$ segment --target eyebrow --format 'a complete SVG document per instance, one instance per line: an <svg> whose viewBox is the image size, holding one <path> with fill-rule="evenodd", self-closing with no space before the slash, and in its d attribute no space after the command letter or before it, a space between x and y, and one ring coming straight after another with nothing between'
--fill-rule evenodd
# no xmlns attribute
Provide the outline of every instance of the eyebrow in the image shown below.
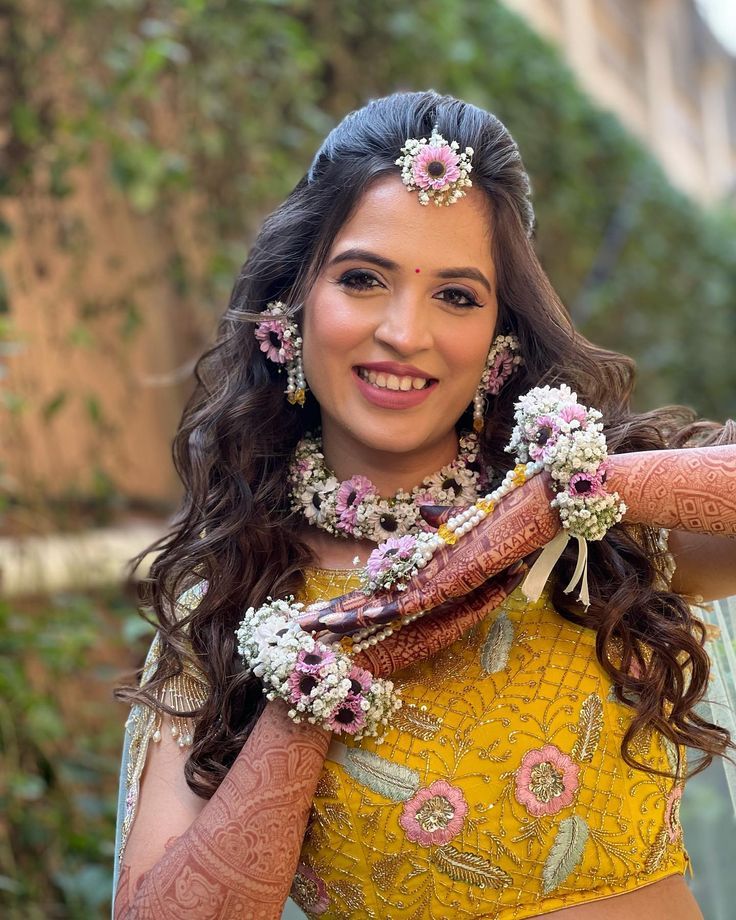
<svg viewBox="0 0 736 920"><path fill-rule="evenodd" d="M367 250L356 248L351 248L340 253L330 260L330 266L349 261L361 261L370 263L390 271L398 271L401 267L394 261ZM474 266L463 266L443 269L436 272L435 276L443 279L466 278L475 280L484 286L488 292L492 294L492 286L484 274Z"/></svg>

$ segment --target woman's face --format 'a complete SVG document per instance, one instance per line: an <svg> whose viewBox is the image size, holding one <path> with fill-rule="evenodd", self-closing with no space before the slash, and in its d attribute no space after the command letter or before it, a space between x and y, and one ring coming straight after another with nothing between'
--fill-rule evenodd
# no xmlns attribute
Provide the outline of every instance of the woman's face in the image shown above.
<svg viewBox="0 0 736 920"><path fill-rule="evenodd" d="M484 194L472 188L466 197L448 207L420 206L416 194L409 194L399 178L390 177L373 184L334 241L324 267L304 304L303 351L306 380L321 408L324 444L359 457L361 450L401 453L431 448L452 458L456 448L454 425L473 398L493 336L497 318L496 279L491 253L490 222Z"/></svg>

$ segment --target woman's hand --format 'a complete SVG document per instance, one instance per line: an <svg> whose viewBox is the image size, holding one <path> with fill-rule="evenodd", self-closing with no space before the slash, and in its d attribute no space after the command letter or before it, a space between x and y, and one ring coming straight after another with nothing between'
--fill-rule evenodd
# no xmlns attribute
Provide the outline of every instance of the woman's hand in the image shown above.
<svg viewBox="0 0 736 920"><path fill-rule="evenodd" d="M477 526L451 546L443 546L409 582L406 591L393 590L371 595L358 591L339 597L329 603L308 607L299 618L300 625L309 632L328 631L334 634L348 635L368 626L388 623L426 610L441 615L442 605L465 597L472 604L471 592L484 586L489 578L514 564L549 542L560 528L559 515L549 506L553 495L548 474L540 474L510 494Z"/></svg>
<svg viewBox="0 0 736 920"><path fill-rule="evenodd" d="M525 563L517 562L506 571L496 576L461 599L446 602L416 621L403 627L399 631L355 656L354 663L369 670L375 677L386 678L403 668L432 656L455 642L493 610L497 608L522 581L529 569Z"/></svg>

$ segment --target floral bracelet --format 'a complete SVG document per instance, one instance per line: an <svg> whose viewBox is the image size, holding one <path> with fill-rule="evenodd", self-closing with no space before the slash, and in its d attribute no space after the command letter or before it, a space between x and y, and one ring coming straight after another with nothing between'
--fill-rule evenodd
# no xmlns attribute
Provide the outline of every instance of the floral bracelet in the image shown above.
<svg viewBox="0 0 736 920"><path fill-rule="evenodd" d="M454 515L434 533L388 540L371 553L363 577L365 593L391 588L405 590L411 577L424 567L441 546L454 544L490 514L504 497L544 469L550 473L556 493L550 505L559 511L563 529L545 548L532 567L522 587L528 599L537 600L549 575L572 536L578 540L578 563L572 578L564 590L567 594L580 584L580 600L587 607L590 602L587 580L587 540L600 541L612 526L622 520L626 507L616 492L609 493L605 487L608 470L607 446L599 411L578 403L576 394L565 384L557 388L547 386L534 388L515 403L515 425L506 451L515 454L516 464L506 475L499 487L465 510Z"/></svg>
<svg viewBox="0 0 736 920"><path fill-rule="evenodd" d="M387 727L393 713L401 707L401 701L396 694L392 682L374 677L370 672L355 665L347 654L339 648L325 645L303 630L296 619L304 605L289 597L284 600L269 599L262 607L248 609L236 632L239 652L247 669L262 680L264 692L269 700L282 699L289 705L289 717L296 722L308 721L339 734L349 734L359 739L365 736L374 736Z"/></svg>

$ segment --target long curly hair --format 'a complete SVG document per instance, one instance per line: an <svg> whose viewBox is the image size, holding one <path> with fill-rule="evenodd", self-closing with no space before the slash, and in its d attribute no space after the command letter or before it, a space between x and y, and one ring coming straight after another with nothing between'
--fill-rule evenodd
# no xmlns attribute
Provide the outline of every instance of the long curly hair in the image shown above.
<svg viewBox="0 0 736 920"><path fill-rule="evenodd" d="M210 683L208 699L195 714L194 742L185 769L188 784L197 795L210 798L229 769L264 707L259 682L244 672L236 651L235 630L245 608L299 590L313 555L298 535L298 520L289 509L286 468L299 437L319 424L319 406L310 395L303 410L284 399L284 380L259 350L252 326L269 301L282 300L298 322L300 306L323 265L336 236L372 182L398 172L395 161L407 137L428 137L433 129L474 149L472 183L486 195L492 223L492 255L497 271L498 331L517 335L526 363L489 405L481 438L481 459L496 471L509 465L503 449L513 428L513 402L536 385L568 383L584 402L602 410L610 452L649 450L734 439L734 427L697 422L692 410L676 406L636 415L629 408L635 373L632 359L597 347L578 334L537 259L532 244L534 219L529 182L516 143L496 116L457 99L431 92L399 93L373 101L345 117L325 139L307 174L262 225L236 282L214 342L195 367L196 388L184 409L173 444L173 461L184 486L184 497L168 534L131 560L131 574L151 550L158 554L142 584L142 597L161 633L162 653L153 679L142 688L123 687L117 698L147 703L166 713L184 715L160 701L163 685L186 666L196 666ZM552 598L560 614L596 631L596 655L634 716L622 742L622 756L628 765L657 773L631 756L632 741L641 730L655 728L677 745L687 745L703 752L696 773L731 746L728 731L705 720L695 709L708 685L709 661L703 646L706 631L684 598L666 589L660 576L664 556L652 531L620 524L590 546L589 579L591 603L587 612L557 588ZM174 603L184 590L204 577L210 586L196 609L183 616ZM572 550L559 562L559 581L565 585L575 564ZM458 430L470 427L470 407L457 422Z"/></svg>

